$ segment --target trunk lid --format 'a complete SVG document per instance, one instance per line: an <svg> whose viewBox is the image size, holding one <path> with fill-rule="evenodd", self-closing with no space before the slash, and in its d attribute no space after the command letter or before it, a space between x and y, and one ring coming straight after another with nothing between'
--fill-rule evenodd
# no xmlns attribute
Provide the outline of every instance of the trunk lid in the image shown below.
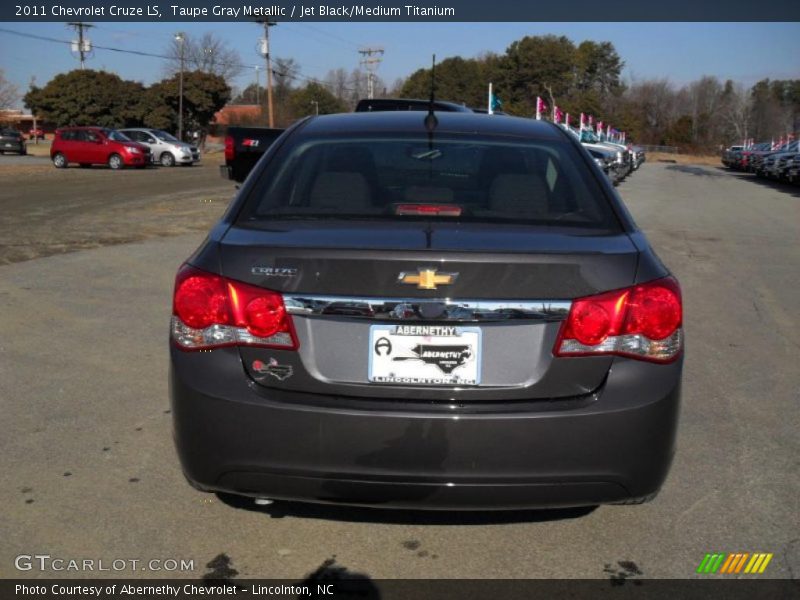
<svg viewBox="0 0 800 600"><path fill-rule="evenodd" d="M554 358L551 350L571 299L633 284L639 254L627 234L584 229L502 224L406 221L358 221L300 220L263 223L256 227L232 227L220 244L221 269L225 276L283 293L301 345L298 352L244 347L241 352L247 373L261 385L320 394L441 401L479 401L571 397L590 393L601 385L611 364L610 357ZM374 362L379 359L378 339L409 340L410 348L431 350L430 344L449 343L426 330L408 330L422 337L392 338L388 330L400 325L456 327L448 349L464 350L464 340L469 338L468 361L474 361L479 378L461 386L412 381L405 385L375 382ZM431 289L419 289L427 282L420 271L434 271L453 280ZM409 361L423 370L447 374L454 366L417 359ZM400 274L412 275L408 284L399 280Z"/></svg>

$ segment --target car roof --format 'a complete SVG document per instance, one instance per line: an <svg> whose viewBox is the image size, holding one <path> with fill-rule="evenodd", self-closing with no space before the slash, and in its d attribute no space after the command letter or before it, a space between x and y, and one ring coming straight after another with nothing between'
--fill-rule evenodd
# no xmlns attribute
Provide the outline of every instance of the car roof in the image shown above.
<svg viewBox="0 0 800 600"><path fill-rule="evenodd" d="M411 98L378 98L374 99L361 99L357 104L355 112L372 112L368 109L364 111L365 107L373 106L377 107L386 106L403 106L426 107L430 102L430 100ZM464 105L455 102L444 100L434 100L434 105L444 111L451 112L469 112L472 110ZM399 112L407 109L398 108ZM376 112L380 110L378 107Z"/></svg>
<svg viewBox="0 0 800 600"><path fill-rule="evenodd" d="M374 112L344 113L309 118L301 130L304 135L315 135L389 133L427 133L425 126L426 113L422 111L378 111ZM551 123L528 118L482 114L470 112L437 112L434 113L438 121L435 131L440 133L507 136L557 140L562 140L567 136L556 126Z"/></svg>

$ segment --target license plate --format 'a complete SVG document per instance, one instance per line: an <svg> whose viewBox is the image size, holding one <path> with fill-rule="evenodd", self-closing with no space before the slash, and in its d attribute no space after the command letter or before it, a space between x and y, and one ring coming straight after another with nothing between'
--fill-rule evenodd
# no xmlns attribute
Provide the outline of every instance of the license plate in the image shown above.
<svg viewBox="0 0 800 600"><path fill-rule="evenodd" d="M6 142L5 147L12 147L12 144L11 143L7 143Z"/></svg>
<svg viewBox="0 0 800 600"><path fill-rule="evenodd" d="M481 331L479 327L462 327L438 325L405 325L371 325L370 330L368 378L370 382L390 384L438 386L464 386L479 385L481 377Z"/></svg>

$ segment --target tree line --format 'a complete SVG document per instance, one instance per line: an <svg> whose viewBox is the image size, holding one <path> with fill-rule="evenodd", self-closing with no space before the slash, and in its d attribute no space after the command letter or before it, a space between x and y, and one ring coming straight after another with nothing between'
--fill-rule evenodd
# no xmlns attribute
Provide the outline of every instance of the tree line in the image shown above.
<svg viewBox="0 0 800 600"><path fill-rule="evenodd" d="M551 108L556 105L573 116L583 113L591 114L627 133L629 138L643 144L672 145L690 151L710 151L724 145L750 138L766 140L797 132L800 127L800 80L763 80L748 88L731 80L722 81L713 76L705 76L686 85L678 86L664 78L623 81L621 74L624 64L611 42L585 41L577 45L564 36L528 36L512 43L502 55L488 53L476 58L450 57L436 65L436 85L437 97L480 107L486 107L488 82L492 82L495 92L503 102L503 111L520 116L532 116L535 112L535 98L540 95ZM426 98L430 91L430 69L420 69L409 76L398 90L401 95Z"/></svg>

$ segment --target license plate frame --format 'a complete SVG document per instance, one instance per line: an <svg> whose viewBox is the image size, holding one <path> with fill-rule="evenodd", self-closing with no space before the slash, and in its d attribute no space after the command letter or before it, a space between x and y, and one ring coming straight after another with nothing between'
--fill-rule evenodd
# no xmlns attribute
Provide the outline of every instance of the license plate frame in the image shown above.
<svg viewBox="0 0 800 600"><path fill-rule="evenodd" d="M369 337L367 378L369 383L402 386L469 387L480 385L482 366L482 331L480 327L471 326L437 325L375 324L370 326Z"/></svg>

